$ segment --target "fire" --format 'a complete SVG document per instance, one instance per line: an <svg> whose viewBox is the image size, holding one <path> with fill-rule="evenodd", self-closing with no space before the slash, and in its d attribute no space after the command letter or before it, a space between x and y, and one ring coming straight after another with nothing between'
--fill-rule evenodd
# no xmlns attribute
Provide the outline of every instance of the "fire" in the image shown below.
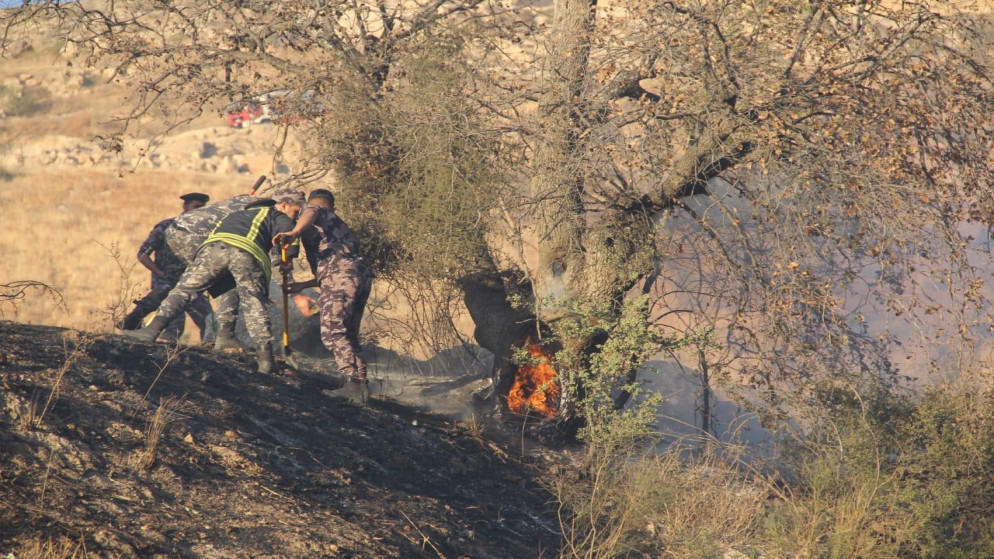
<svg viewBox="0 0 994 559"><path fill-rule="evenodd" d="M507 396L507 403L510 410L518 413L537 412L547 418L555 416L558 412L560 388L555 378L557 373L550 363L549 356L545 354L540 345L530 345L528 349L529 354L536 359L537 363L522 365L516 372L514 382Z"/></svg>

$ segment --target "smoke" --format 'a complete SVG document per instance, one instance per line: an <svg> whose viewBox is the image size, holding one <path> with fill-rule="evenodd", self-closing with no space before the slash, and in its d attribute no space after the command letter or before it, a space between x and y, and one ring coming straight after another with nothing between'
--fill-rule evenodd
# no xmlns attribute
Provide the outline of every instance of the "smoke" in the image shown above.
<svg viewBox="0 0 994 559"><path fill-rule="evenodd" d="M467 419L482 413L493 393L493 354L473 344L464 344L447 349L426 360L421 360L370 344L363 345L363 354L367 362L371 394L384 396L404 404L423 408L458 420ZM312 373L333 375L338 371L331 353L321 343L319 313L306 317L291 301L289 305L289 328L291 348L303 366ZM273 281L270 286L270 300L269 309L275 352L282 353L283 304L280 287ZM255 347L245 328L243 319L239 318L236 328L236 336L249 347ZM317 290L307 289L302 294L317 300Z"/></svg>

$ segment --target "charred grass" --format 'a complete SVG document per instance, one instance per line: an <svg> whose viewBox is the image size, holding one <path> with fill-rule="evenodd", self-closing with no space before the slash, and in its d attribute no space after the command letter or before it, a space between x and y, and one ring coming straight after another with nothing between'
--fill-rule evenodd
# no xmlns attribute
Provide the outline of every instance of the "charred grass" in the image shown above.
<svg viewBox="0 0 994 559"><path fill-rule="evenodd" d="M0 455L0 555L61 557L112 556L547 557L557 556L559 539L548 495L534 482L542 468L526 463L498 445L451 422L379 398L363 409L324 396L317 379L253 375L251 359L192 348L171 356L167 346L135 343L118 336L94 336L71 361L65 356L61 329L0 322ZM26 423L19 419L30 412L32 399L43 404L57 380L60 388L44 416Z"/></svg>

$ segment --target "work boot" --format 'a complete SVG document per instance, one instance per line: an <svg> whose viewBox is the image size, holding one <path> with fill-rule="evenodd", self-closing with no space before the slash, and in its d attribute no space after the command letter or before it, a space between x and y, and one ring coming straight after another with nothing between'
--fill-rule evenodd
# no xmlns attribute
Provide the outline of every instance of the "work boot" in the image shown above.
<svg viewBox="0 0 994 559"><path fill-rule="evenodd" d="M142 320L143 320L147 313L141 307L137 307L130 312L120 321L115 326L121 330L135 330L141 327Z"/></svg>
<svg viewBox="0 0 994 559"><path fill-rule="evenodd" d="M121 333L123 335L146 342L154 342L166 327L169 321L165 318L158 315L145 327L135 330L126 330Z"/></svg>
<svg viewBox="0 0 994 559"><path fill-rule="evenodd" d="M276 368L276 364L273 357L272 342L267 342L259 348L257 356L257 372L263 374L272 374Z"/></svg>
<svg viewBox="0 0 994 559"><path fill-rule="evenodd" d="M330 392L330 396L334 398L341 398L353 404L365 407L369 399L368 379L352 376L348 376L345 381L345 384L340 388Z"/></svg>
<svg viewBox="0 0 994 559"><path fill-rule="evenodd" d="M228 350L232 350L244 352L248 349L239 341L235 335L235 323L219 323L217 332L215 337L214 346L214 350L224 352Z"/></svg>

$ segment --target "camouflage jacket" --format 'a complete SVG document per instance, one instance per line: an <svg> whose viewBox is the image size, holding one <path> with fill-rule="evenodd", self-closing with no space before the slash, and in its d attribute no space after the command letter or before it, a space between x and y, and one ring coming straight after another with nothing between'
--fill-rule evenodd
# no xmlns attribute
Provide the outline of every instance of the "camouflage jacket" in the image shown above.
<svg viewBox="0 0 994 559"><path fill-rule="evenodd" d="M318 214L313 226L302 233L301 240L312 271L318 280L330 278L343 269L353 270L362 266L357 238L344 221L333 212L317 205L305 205L298 219L308 212L316 211Z"/></svg>
<svg viewBox="0 0 994 559"><path fill-rule="evenodd" d="M175 219L173 226L198 238L198 242L203 242L223 218L232 213L245 208L250 203L261 199L260 197L251 195L239 195L224 201L199 208L185 213Z"/></svg>
<svg viewBox="0 0 994 559"><path fill-rule="evenodd" d="M271 266L278 262L278 252L271 242L276 233L285 233L294 229L294 220L274 208L272 201L268 203L250 204L243 210L233 212L224 218L211 233L201 246L201 250L210 243L221 242L241 249L253 255L259 263L265 273L268 280L271 276ZM296 245L291 245L287 252L289 258L296 258L298 250Z"/></svg>

